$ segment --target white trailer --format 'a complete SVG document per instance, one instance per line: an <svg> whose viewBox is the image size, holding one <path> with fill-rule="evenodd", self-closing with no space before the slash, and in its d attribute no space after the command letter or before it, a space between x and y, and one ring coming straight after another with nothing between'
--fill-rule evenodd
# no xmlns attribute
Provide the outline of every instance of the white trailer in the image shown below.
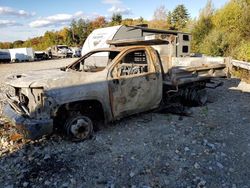
<svg viewBox="0 0 250 188"><path fill-rule="evenodd" d="M14 49L9 49L11 60L11 62L15 62L30 61L34 61L34 53L33 48L12 48Z"/></svg>
<svg viewBox="0 0 250 188"><path fill-rule="evenodd" d="M92 50L100 48L106 48L110 46L105 42L108 40L112 40L117 31L121 28L121 25L119 26L108 27L104 28L96 29L89 35L85 41L85 42L82 48L82 56L87 53L91 51Z"/></svg>
<svg viewBox="0 0 250 188"><path fill-rule="evenodd" d="M136 26L130 26L120 25L118 26L117 26L102 28L94 30L87 38L82 48L82 56L92 50L99 48L106 48L111 46L106 43L107 40L111 40L134 39L145 39L145 37L153 36L156 34L163 34L168 35L170 34L176 36L176 38L174 44L170 45L172 49L172 45L175 47L171 50L171 52L173 57L182 57L189 56L190 54L190 48L191 36L189 33L185 33L176 31L166 30L151 29L146 27ZM165 51L170 47L166 45L162 46L159 45L161 49L165 49ZM169 54L169 50L167 50L168 52Z"/></svg>

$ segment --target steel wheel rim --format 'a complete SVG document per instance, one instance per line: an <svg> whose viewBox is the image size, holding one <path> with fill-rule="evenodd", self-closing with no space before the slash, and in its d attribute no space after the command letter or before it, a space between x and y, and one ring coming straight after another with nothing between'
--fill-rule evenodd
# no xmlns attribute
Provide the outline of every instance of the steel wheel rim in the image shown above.
<svg viewBox="0 0 250 188"><path fill-rule="evenodd" d="M69 129L70 133L76 138L82 140L86 138L90 135L91 131L92 124L90 120L88 118L80 117L76 117L78 118L73 119L70 124Z"/></svg>

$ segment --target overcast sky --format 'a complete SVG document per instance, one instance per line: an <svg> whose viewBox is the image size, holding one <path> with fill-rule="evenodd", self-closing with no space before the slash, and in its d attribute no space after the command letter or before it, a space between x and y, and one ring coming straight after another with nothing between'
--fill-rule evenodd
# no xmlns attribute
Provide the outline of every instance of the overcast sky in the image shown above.
<svg viewBox="0 0 250 188"><path fill-rule="evenodd" d="M58 30L66 26L68 26L72 19L77 19L81 18L88 19L93 19L98 16L103 16L110 18L113 13L121 13L124 18L138 18L141 16L147 20L151 20L155 9L161 5L164 5L168 11L172 11L178 4L184 4L187 8L192 18L197 17L200 11L206 4L207 0L133 0L58 0L0 0L0 42L12 41L20 39L23 40L37 36L42 36L46 30ZM213 3L215 8L219 8L225 4L228 0L214 0Z"/></svg>

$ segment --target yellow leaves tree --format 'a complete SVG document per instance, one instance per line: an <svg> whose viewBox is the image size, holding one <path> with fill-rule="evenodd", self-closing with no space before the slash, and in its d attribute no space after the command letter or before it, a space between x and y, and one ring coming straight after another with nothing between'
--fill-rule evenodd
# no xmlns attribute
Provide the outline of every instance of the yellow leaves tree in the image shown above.
<svg viewBox="0 0 250 188"><path fill-rule="evenodd" d="M221 56L231 56L237 59L242 60L250 59L249 47L250 43L250 29L249 25L250 21L250 0L230 0L225 6L219 9L212 14L203 14L207 11L203 11L198 20L196 21L195 26L192 31L193 37L193 48L196 52L200 52L204 53L208 55Z"/></svg>
<svg viewBox="0 0 250 188"><path fill-rule="evenodd" d="M63 39L61 40L66 41L70 31L69 28L65 28L67 27L64 28L58 32L58 35Z"/></svg>

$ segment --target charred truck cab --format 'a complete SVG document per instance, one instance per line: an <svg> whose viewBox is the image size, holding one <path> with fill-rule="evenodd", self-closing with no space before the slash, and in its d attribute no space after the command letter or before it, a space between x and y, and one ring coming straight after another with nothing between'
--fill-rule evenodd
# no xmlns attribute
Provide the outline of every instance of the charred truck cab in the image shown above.
<svg viewBox="0 0 250 188"><path fill-rule="evenodd" d="M175 40L175 36L171 35L159 35L147 36L139 39L119 40L107 41L112 47L93 50L86 54L81 58L70 65L61 69L55 69L29 72L24 74L9 76L5 82L15 89L15 95L7 94L8 103L5 107L4 116L7 118L22 131L27 138L35 139L47 134L51 134L55 127L64 129L67 134L74 139L81 140L88 138L98 122L106 123L111 121L118 120L123 117L157 108L173 99L180 98L187 100L197 100L201 105L206 102L206 98L202 97L206 84L211 78L223 75L224 64L208 64L201 66L173 66L170 61L171 53L161 55L161 47L157 45L170 45L166 47L171 51L171 45Z"/></svg>

